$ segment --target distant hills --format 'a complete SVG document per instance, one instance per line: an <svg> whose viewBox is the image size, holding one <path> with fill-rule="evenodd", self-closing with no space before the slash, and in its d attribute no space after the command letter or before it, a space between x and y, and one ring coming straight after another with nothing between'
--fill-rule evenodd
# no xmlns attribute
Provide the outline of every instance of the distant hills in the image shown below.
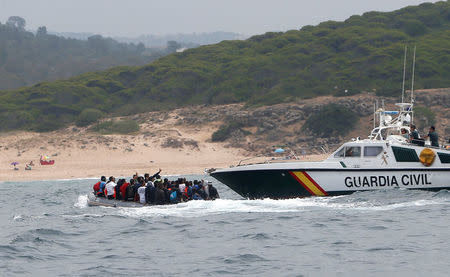
<svg viewBox="0 0 450 277"><path fill-rule="evenodd" d="M120 42L137 44L142 43L149 48L165 48L168 41L175 41L183 47L189 48L216 43L226 40L244 39L246 37L241 34L231 32L217 31L218 32L200 33L193 33L187 34L183 33L160 35L149 34L136 37L129 37L119 36L111 37L115 40ZM55 35L70 38L86 40L96 34L92 33L61 32L51 32Z"/></svg>
<svg viewBox="0 0 450 277"><path fill-rule="evenodd" d="M108 115L132 114L140 112L198 104L221 104L243 102L253 105L265 105L325 95L343 96L367 91L382 95L393 95L399 93L401 86L404 45L417 46L416 88L450 87L450 2L442 1L433 4L429 3L408 7L392 12L369 12L359 16L353 16L342 22L328 21L315 26L306 26L299 30L294 30L283 33L268 33L252 37L243 41L227 41L184 51L161 58L145 66L119 67L102 72L88 73L65 81L47 82L26 88L0 92L0 120L5 123L1 129L30 129L43 131L55 129L75 120L84 109L91 108L97 109Z"/></svg>
<svg viewBox="0 0 450 277"><path fill-rule="evenodd" d="M114 39L121 42L132 43L136 44L141 42L148 47L165 47L168 41L175 41L180 44L184 47L190 48L195 47L202 45L206 45L218 43L225 40L236 40L246 38L242 35L237 33L229 32L218 31L216 32L205 33L179 34L157 35L142 35L138 37L134 38L122 37L114 37Z"/></svg>
<svg viewBox="0 0 450 277"><path fill-rule="evenodd" d="M165 50L146 49L142 43L122 43L115 40L97 35L90 36L85 40L69 39L49 34L45 27L40 27L36 33L25 31L26 24L25 19L13 15L5 24L0 24L0 89L18 88L22 86L31 85L41 81L63 79L75 76L86 72L97 71L120 65L143 65L166 54Z"/></svg>

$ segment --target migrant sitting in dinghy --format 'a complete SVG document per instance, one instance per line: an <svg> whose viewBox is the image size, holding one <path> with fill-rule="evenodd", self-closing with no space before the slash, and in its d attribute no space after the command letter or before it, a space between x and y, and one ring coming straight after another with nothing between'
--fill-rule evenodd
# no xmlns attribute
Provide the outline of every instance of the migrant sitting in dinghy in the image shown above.
<svg viewBox="0 0 450 277"><path fill-rule="evenodd" d="M131 206L175 204L195 200L214 200L220 198L218 191L213 185L211 181L197 180L189 181L184 178L180 178L171 181L166 178L163 181L160 175L161 170L152 176L148 174L142 175L135 174L127 183L125 179L119 179L116 185L116 178L112 175L107 183L104 175L93 187L93 193L89 198L88 205L115 206Z"/></svg>

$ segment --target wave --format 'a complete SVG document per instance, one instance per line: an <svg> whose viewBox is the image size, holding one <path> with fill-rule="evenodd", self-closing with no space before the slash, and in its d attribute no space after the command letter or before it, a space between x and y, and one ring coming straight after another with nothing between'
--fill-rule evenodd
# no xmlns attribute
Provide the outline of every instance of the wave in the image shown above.
<svg viewBox="0 0 450 277"><path fill-rule="evenodd" d="M276 200L271 199L253 200L236 200L220 199L213 201L192 201L175 205L159 206L150 206L139 208L118 208L121 215L140 218L141 217L166 217L170 216L181 217L195 217L209 215L232 213L295 213L308 211L319 210L361 211L374 212L392 210L411 207L438 205L449 205L448 199L418 199L405 201L405 199L396 203L383 203L377 198L370 200L356 201L347 196L338 196L322 198L316 197L298 199Z"/></svg>
<svg viewBox="0 0 450 277"><path fill-rule="evenodd" d="M88 196L86 195L79 195L77 201L78 202L75 202L74 206L78 208L84 208L88 207Z"/></svg>
<svg viewBox="0 0 450 277"><path fill-rule="evenodd" d="M330 197L316 197L289 199L283 200L266 199L254 200L242 199L238 200L230 199L220 199L213 201L193 201L172 205L135 207L131 208L127 207L111 208L103 207L104 210L117 211L119 216L142 218L143 217L195 217L207 215L234 213L294 213L317 210L337 210L345 212L370 212L385 211L413 207L418 207L450 204L450 193L443 191L433 193L424 191L403 191L399 193L395 191L377 191L375 192L361 192L350 195ZM88 207L88 195L79 195L77 201L73 204L77 208L84 209ZM20 220L20 217L14 220Z"/></svg>

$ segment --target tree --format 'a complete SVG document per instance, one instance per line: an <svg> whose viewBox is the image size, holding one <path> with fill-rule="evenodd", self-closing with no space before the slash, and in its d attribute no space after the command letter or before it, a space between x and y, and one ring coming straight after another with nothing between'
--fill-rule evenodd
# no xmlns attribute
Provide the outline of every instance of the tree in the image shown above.
<svg viewBox="0 0 450 277"><path fill-rule="evenodd" d="M137 46L136 52L139 54L142 54L143 53L145 49L145 46L141 41Z"/></svg>
<svg viewBox="0 0 450 277"><path fill-rule="evenodd" d="M11 16L10 18L9 16L7 23L6 21L6 25L12 27L16 28L20 30L24 30L26 25L26 22L24 18L17 16Z"/></svg>
<svg viewBox="0 0 450 277"><path fill-rule="evenodd" d="M167 44L167 50L169 53L173 53L176 52L177 49L181 48L181 44L178 43L178 42L171 40L173 41L168 41Z"/></svg>
<svg viewBox="0 0 450 277"><path fill-rule="evenodd" d="M38 28L37 31L36 35L39 36L43 36L47 35L47 28L44 26L42 26Z"/></svg>

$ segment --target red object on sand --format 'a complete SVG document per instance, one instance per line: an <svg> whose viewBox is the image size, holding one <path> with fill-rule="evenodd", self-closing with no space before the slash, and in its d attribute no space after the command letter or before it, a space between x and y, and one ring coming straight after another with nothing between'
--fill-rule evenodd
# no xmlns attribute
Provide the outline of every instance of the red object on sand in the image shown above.
<svg viewBox="0 0 450 277"><path fill-rule="evenodd" d="M41 158L40 163L42 165L54 165L55 161L53 160L42 160Z"/></svg>

